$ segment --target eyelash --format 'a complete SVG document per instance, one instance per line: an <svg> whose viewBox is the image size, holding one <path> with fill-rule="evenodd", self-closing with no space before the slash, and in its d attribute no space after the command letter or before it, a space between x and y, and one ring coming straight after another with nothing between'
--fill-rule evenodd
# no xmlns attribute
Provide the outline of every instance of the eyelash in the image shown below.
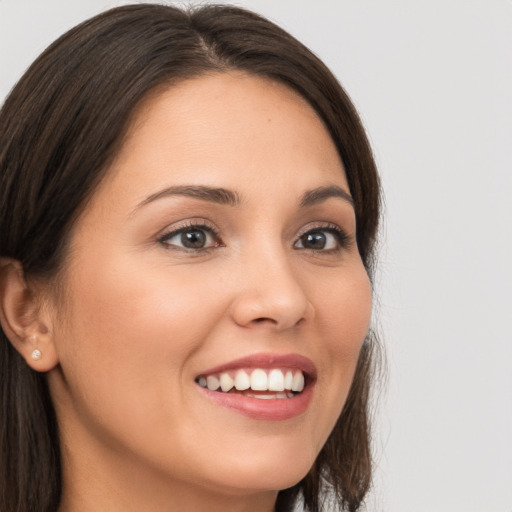
<svg viewBox="0 0 512 512"><path fill-rule="evenodd" d="M193 253L205 252L223 246L219 232L215 228L204 221L199 222L195 221L191 221L186 224L165 234L158 239L158 242L168 248L181 250ZM305 230L298 236L297 240L294 244L294 248L298 250L304 250L319 253L335 253L347 248L350 243L350 238L344 230L335 224L328 223L311 227ZM169 244L169 241L176 236L190 231L203 231L209 234L215 242L215 246L196 248L190 248L177 246L173 244ZM303 247L296 247L296 245L304 236L313 233L328 233L334 236L338 244L337 248L324 250L320 249L314 249Z"/></svg>
<svg viewBox="0 0 512 512"><path fill-rule="evenodd" d="M223 246L220 237L220 233L215 228L204 221L199 222L195 221L189 221L187 224L183 225L178 228L166 233L158 239L158 242L170 249L177 249L193 253L204 252L219 247ZM176 246L167 242L176 236L190 231L204 231L210 235L216 243L213 247L205 247L196 249Z"/></svg>
<svg viewBox="0 0 512 512"><path fill-rule="evenodd" d="M351 239L345 231L336 224L328 223L310 227L309 227L300 234L297 241L294 245L302 239L306 235L314 233L328 233L334 236L339 246L333 249L321 250L302 248L297 248L299 249L308 250L317 253L335 253L347 248L350 244Z"/></svg>

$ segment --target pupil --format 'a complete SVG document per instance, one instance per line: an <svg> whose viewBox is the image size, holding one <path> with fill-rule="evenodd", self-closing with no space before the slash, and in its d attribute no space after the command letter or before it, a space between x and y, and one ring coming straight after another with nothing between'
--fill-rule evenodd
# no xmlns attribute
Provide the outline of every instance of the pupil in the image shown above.
<svg viewBox="0 0 512 512"><path fill-rule="evenodd" d="M306 248L317 249L321 249L325 247L326 243L326 238L325 234L320 232L310 233L304 236L303 241L303 246Z"/></svg>
<svg viewBox="0 0 512 512"><path fill-rule="evenodd" d="M203 248L206 242L206 236L204 232L197 230L192 231L188 231L181 234L181 241L184 247L191 248Z"/></svg>

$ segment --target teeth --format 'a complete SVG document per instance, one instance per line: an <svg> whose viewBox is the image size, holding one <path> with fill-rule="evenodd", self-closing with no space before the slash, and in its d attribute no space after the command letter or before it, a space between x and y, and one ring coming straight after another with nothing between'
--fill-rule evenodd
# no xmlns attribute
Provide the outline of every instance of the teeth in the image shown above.
<svg viewBox="0 0 512 512"><path fill-rule="evenodd" d="M284 388L287 390L291 390L292 388L293 374L291 371L287 371L284 380Z"/></svg>
<svg viewBox="0 0 512 512"><path fill-rule="evenodd" d="M214 376L208 376L206 380L208 389L214 391L218 389L220 384L219 380Z"/></svg>
<svg viewBox="0 0 512 512"><path fill-rule="evenodd" d="M267 375L265 371L261 369L257 369L252 372L251 377L251 389L259 391L266 391L268 388L268 380Z"/></svg>
<svg viewBox="0 0 512 512"><path fill-rule="evenodd" d="M228 373L222 373L220 377L220 385L223 392L227 392L231 390L232 389L234 385L234 381L233 380Z"/></svg>
<svg viewBox="0 0 512 512"><path fill-rule="evenodd" d="M299 370L295 371L287 370L284 375L283 370L277 369L271 369L267 376L268 370L258 369L254 369L250 375L244 370L239 370L234 374L234 378L229 372L223 372L218 375L200 376L196 382L204 388L214 391L221 391L226 393L230 391L234 388L239 391L244 391L248 390L257 391L265 391L278 392L273 394L256 394L246 393L246 396L251 396L264 399L275 398L288 398L294 396L292 392L299 392L303 391L305 383L304 374Z"/></svg>
<svg viewBox="0 0 512 512"><path fill-rule="evenodd" d="M303 372L297 371L299 372L296 372L293 378L292 385L292 391L299 392L301 392L304 388L304 377L302 373Z"/></svg>
<svg viewBox="0 0 512 512"><path fill-rule="evenodd" d="M239 370L236 374L234 382L235 388L240 391L246 390L250 388L251 384L250 378L248 374L243 370Z"/></svg>
<svg viewBox="0 0 512 512"><path fill-rule="evenodd" d="M245 395L252 398L267 400L270 399L282 399L293 398L293 393L286 393L266 394L246 393Z"/></svg>
<svg viewBox="0 0 512 512"><path fill-rule="evenodd" d="M268 377L268 391L284 391L285 387L284 386L284 377L282 371L278 369L273 369L270 373Z"/></svg>

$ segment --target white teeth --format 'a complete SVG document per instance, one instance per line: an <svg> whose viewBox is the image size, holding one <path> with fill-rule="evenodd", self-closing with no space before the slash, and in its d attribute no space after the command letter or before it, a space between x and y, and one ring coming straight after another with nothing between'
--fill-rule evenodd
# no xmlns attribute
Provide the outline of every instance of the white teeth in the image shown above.
<svg viewBox="0 0 512 512"><path fill-rule="evenodd" d="M223 392L227 392L231 390L232 389L234 385L234 381L233 380L228 373L222 373L220 376L220 385Z"/></svg>
<svg viewBox="0 0 512 512"><path fill-rule="evenodd" d="M251 389L259 391L266 391L268 388L268 382L267 375L263 369L257 369L252 372L251 377Z"/></svg>
<svg viewBox="0 0 512 512"><path fill-rule="evenodd" d="M243 370L238 370L235 376L234 385L237 390L241 391L249 389L251 385L251 381L249 375Z"/></svg>
<svg viewBox="0 0 512 512"><path fill-rule="evenodd" d="M270 373L268 377L268 391L284 391L285 388L284 383L284 377L282 371L278 369L273 369Z"/></svg>
<svg viewBox="0 0 512 512"><path fill-rule="evenodd" d="M254 398L266 400L273 399L283 399L292 398L294 397L293 393L286 393L266 394L246 393L245 395L249 397Z"/></svg>
<svg viewBox="0 0 512 512"><path fill-rule="evenodd" d="M284 388L287 390L291 390L292 388L293 377L293 373L291 371L287 371L284 380Z"/></svg>
<svg viewBox="0 0 512 512"><path fill-rule="evenodd" d="M218 379L214 376L208 376L206 380L208 389L214 391L218 389L220 384Z"/></svg>
<svg viewBox="0 0 512 512"><path fill-rule="evenodd" d="M302 373L303 372L297 371L299 372L296 372L293 378L292 385L292 391L299 392L301 392L304 388L304 377Z"/></svg>
<svg viewBox="0 0 512 512"><path fill-rule="evenodd" d="M202 387L214 391L230 392L234 388L239 391L244 391L248 390L278 392L263 395L246 393L246 395L264 399L269 398L289 398L295 395L290 391L299 392L303 391L305 384L304 374L299 369L294 373L289 369L283 375L283 371L279 369L271 369L267 375L268 370L258 368L253 370L250 376L245 370L238 370L233 377L229 372L223 372L217 375L201 376L195 381Z"/></svg>

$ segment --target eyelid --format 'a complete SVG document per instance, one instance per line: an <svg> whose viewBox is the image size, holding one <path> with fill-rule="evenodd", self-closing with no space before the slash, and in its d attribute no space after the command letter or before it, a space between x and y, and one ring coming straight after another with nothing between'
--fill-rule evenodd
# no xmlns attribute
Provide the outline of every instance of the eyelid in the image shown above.
<svg viewBox="0 0 512 512"><path fill-rule="evenodd" d="M294 244L294 248L303 236L310 232L321 231L325 231L337 236L340 247L336 249L324 250L317 250L304 248L304 250L310 250L316 252L322 252L326 253L338 251L348 247L351 243L353 241L352 236L349 235L345 229L338 225L330 222L317 222L304 226L298 233L296 242Z"/></svg>
<svg viewBox="0 0 512 512"><path fill-rule="evenodd" d="M201 218L196 218L192 219L188 219L184 221L176 223L166 229L162 234L158 235L157 241L168 248L174 248L179 250L195 252L205 251L214 247L206 247L198 249L190 249L185 247L181 247L170 244L167 241L177 235L185 231L193 229L203 230L209 232L214 239L218 243L217 247L222 245L221 237L218 229L208 220Z"/></svg>

